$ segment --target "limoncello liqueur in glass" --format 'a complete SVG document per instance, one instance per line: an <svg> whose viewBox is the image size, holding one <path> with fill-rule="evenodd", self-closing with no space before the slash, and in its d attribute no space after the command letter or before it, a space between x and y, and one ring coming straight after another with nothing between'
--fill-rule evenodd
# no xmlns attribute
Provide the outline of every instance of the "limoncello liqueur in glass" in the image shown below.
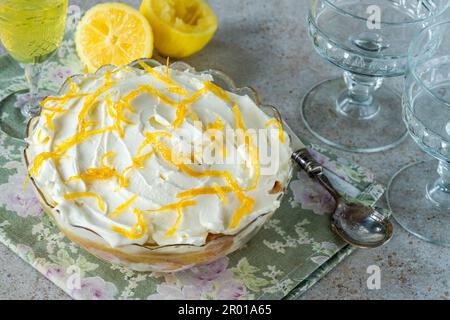
<svg viewBox="0 0 450 320"><path fill-rule="evenodd" d="M57 49L62 40L64 33L68 0L0 0L0 39L5 48L14 59L23 63L39 63L43 61Z"/></svg>

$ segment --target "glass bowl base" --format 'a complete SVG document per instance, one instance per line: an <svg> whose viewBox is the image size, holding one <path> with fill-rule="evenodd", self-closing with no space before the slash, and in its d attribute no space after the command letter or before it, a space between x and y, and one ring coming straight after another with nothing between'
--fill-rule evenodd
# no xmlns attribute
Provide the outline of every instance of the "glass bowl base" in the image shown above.
<svg viewBox="0 0 450 320"><path fill-rule="evenodd" d="M372 116L359 119L353 116L349 116L338 110L337 100L347 88L343 77L324 81L315 86L304 98L301 107L301 116L308 130L321 141L335 148L349 152L366 153L380 152L394 147L401 143L407 135L407 131L402 119L401 98L397 93L383 86L373 93L374 103L380 107Z"/></svg>
<svg viewBox="0 0 450 320"><path fill-rule="evenodd" d="M447 210L449 213L450 211L450 196L448 192L447 191L449 190L443 190L439 183L433 182L435 183L431 183L427 184L427 199L433 202L435 205Z"/></svg>
<svg viewBox="0 0 450 320"><path fill-rule="evenodd" d="M389 208L393 213L393 217L404 229L423 240L436 244L444 246L450 246L450 210L437 204L429 199L427 193L430 183L439 178L436 169L438 165L438 161L425 161L408 165L395 174L391 180L388 187L387 197Z"/></svg>

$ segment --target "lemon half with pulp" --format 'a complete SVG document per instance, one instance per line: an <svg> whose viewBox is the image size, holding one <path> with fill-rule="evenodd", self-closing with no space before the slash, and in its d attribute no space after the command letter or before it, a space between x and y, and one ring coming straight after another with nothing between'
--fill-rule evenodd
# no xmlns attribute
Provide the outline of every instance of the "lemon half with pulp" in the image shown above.
<svg viewBox="0 0 450 320"><path fill-rule="evenodd" d="M82 62L86 65L89 72L94 72L100 67L106 64L112 64L116 66L120 66L128 64L137 59L146 57L151 58L153 51L153 35L151 27L145 17L137 10L127 5L119 3L104 3L99 4L88 10L78 25L75 38L77 52Z"/></svg>
<svg viewBox="0 0 450 320"><path fill-rule="evenodd" d="M141 6L140 10L150 23L154 33L156 50L163 55L178 58L183 58L191 55L201 50L211 39L217 30L218 26L218 19L208 3L203 0L143 0Z"/></svg>

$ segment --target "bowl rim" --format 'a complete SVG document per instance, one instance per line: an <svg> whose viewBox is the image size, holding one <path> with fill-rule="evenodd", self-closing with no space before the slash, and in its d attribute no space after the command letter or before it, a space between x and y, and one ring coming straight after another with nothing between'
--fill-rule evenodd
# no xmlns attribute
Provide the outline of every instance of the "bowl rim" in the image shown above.
<svg viewBox="0 0 450 320"><path fill-rule="evenodd" d="M437 18L442 14L448 9L450 5L450 1L448 1L441 9L436 11L436 13L427 17L415 20L404 22L381 21L380 22L381 25L394 26L405 26L413 24L418 24L422 23L426 21L430 21ZM320 0L328 5L338 12L349 17L360 20L367 21L367 17L356 15L347 11L347 10L341 8L332 2L332 0ZM319 0L310 0L313 1L321 1ZM310 4L310 9L312 6Z"/></svg>
<svg viewBox="0 0 450 320"><path fill-rule="evenodd" d="M446 107L450 108L450 102L443 99L438 96L432 91L428 85L426 85L417 72L417 64L414 59L415 59L422 54L416 53L418 50L419 42L428 33L434 29L438 29L444 26L449 27L450 25L450 20L446 20L428 26L423 29L415 35L410 44L408 50L408 71L413 77L416 82L425 89L428 94L432 96L432 98L440 103L444 104Z"/></svg>

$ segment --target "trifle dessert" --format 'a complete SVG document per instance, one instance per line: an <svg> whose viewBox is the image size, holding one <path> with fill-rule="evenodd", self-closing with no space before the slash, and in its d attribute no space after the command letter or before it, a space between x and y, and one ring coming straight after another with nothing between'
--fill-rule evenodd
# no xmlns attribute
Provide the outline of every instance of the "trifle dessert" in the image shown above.
<svg viewBox="0 0 450 320"><path fill-rule="evenodd" d="M46 98L42 103L42 115L30 121L25 157L30 177L45 210L68 237L95 255L110 262L125 265L139 271L176 271L201 263L206 263L230 253L240 247L253 236L278 207L291 173L290 140L276 114L263 111L249 96L241 96L225 90L215 84L212 75L191 70L178 70L163 66L153 67L139 60L135 67L104 67L95 74L69 78L60 95Z"/></svg>

